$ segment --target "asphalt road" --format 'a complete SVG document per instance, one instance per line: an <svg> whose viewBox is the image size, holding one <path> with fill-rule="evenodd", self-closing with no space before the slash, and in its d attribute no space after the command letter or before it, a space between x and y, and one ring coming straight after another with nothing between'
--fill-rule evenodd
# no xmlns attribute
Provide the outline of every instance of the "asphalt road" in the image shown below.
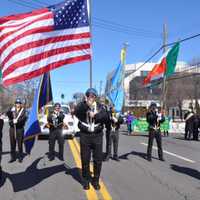
<svg viewBox="0 0 200 200"><path fill-rule="evenodd" d="M103 163L101 182L101 190L97 192L92 188L86 192L82 189L80 174L80 159L78 138L71 140L66 140L64 153L65 161L63 162L57 158L53 161L49 162L46 154L48 151L48 144L47 140L41 140L37 141L32 152L31 156L25 156L23 163L15 162L11 164L7 162L10 160L9 150L8 126L4 126L3 145L3 157L2 161L3 173L3 179L0 184L0 200L88 200L107 200L111 199L116 200L200 200L200 142L183 140L182 134L175 134L168 137L163 137L163 147L165 151L164 156L166 161L162 162L157 159L158 158L156 149L153 150L153 162L148 162L145 158L147 145L147 137L142 135L132 136L126 135L125 127L121 129L119 149L120 163L113 160Z"/></svg>

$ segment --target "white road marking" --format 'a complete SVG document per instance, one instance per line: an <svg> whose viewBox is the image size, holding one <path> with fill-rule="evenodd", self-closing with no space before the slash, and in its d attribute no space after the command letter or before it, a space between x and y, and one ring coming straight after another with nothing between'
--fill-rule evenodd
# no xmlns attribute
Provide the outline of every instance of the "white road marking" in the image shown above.
<svg viewBox="0 0 200 200"><path fill-rule="evenodd" d="M169 152L165 150L163 150L163 152L170 155L178 158L191 163L196 163L196 162L190 159L184 157L176 154L174 153ZM143 145L148 146L148 144L144 143L140 143ZM153 146L154 147L152 148L157 150L157 147Z"/></svg>

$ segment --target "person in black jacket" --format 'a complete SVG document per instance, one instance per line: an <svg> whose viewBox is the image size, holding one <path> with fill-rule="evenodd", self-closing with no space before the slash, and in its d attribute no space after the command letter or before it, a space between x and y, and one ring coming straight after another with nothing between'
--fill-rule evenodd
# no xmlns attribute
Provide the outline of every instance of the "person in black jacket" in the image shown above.
<svg viewBox="0 0 200 200"><path fill-rule="evenodd" d="M0 115L0 181L2 177L2 169L1 165L2 151L2 133L4 122L4 121L1 117L1 112Z"/></svg>
<svg viewBox="0 0 200 200"><path fill-rule="evenodd" d="M105 131L106 135L106 155L104 159L104 161L109 161L109 160L111 157L111 120L109 120L105 125L106 133Z"/></svg>
<svg viewBox="0 0 200 200"><path fill-rule="evenodd" d="M187 112L186 112L184 116L185 124L185 138L186 140L190 140L193 134L193 130L194 126L193 128L194 122L193 124L194 118L194 111L193 113L192 109L189 108Z"/></svg>
<svg viewBox="0 0 200 200"><path fill-rule="evenodd" d="M16 99L15 104L14 106L7 111L7 115L9 119L9 124L10 128L9 130L10 138L11 152L11 156L10 163L15 161L16 159L16 144L17 142L19 152L18 161L21 162L23 161L23 141L24 129L25 123L27 119L25 108L23 108L22 103L20 99Z"/></svg>
<svg viewBox="0 0 200 200"><path fill-rule="evenodd" d="M194 140L198 141L199 139L199 129L200 125L199 127L200 124L200 120L199 115L195 113L193 117L193 140Z"/></svg>
<svg viewBox="0 0 200 200"><path fill-rule="evenodd" d="M160 124L164 122L165 120L163 114L159 113L158 112L156 103L151 103L150 108L146 115L147 122L149 123L149 137L147 151L147 160L150 161L153 159L151 157L152 153L152 149L154 137L156 138L157 145L158 149L158 152L159 160L164 161L163 155L162 144L162 138L160 130Z"/></svg>
<svg viewBox="0 0 200 200"><path fill-rule="evenodd" d="M62 133L63 128L67 128L63 121L65 116L63 112L61 111L61 107L60 103L55 103L54 107L54 111L53 112L49 114L47 119L48 123L46 126L48 127L50 131L49 138L49 159L50 161L54 160L55 156L55 150L54 152L55 147L55 143L56 139L58 140L59 148L59 159L63 161L64 160L63 156L64 146L64 136Z"/></svg>
<svg viewBox="0 0 200 200"><path fill-rule="evenodd" d="M94 175L92 179L92 184L95 189L98 190L100 189L99 181L102 164L102 150L103 130L103 126L106 122L108 120L108 116L105 110L101 105L96 102L97 95L97 91L93 88L89 88L86 92L86 101L81 102L76 106L75 110L75 114L79 121L78 126L80 130L80 148L82 168L83 188L87 191L90 187L89 183L91 179L90 170L90 164L91 154L93 155L94 171Z"/></svg>
<svg viewBox="0 0 200 200"><path fill-rule="evenodd" d="M109 120L108 119L104 125L105 125L105 131L106 147L106 153L104 159L104 161L108 161L111 157L111 121L110 108L108 104L110 102L105 102L108 101L104 98L101 98L100 101L101 107L102 105L105 110L107 114L107 117Z"/></svg>
<svg viewBox="0 0 200 200"><path fill-rule="evenodd" d="M117 161L119 161L118 152L119 136L119 130L120 126L123 122L123 118L119 115L120 114L115 112L115 108L113 107L111 107L111 134L110 132L111 138L111 146L113 146L113 159Z"/></svg>

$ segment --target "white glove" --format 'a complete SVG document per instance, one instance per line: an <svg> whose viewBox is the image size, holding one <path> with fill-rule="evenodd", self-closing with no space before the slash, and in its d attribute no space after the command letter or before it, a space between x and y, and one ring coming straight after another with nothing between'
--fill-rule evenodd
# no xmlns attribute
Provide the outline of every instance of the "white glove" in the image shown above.
<svg viewBox="0 0 200 200"><path fill-rule="evenodd" d="M116 117L112 117L112 121L113 119L114 123L118 123L116 122L118 121Z"/></svg>
<svg viewBox="0 0 200 200"><path fill-rule="evenodd" d="M17 124L17 119L13 119L13 123L16 124Z"/></svg>
<svg viewBox="0 0 200 200"><path fill-rule="evenodd" d="M14 105L11 109L12 112L15 112L15 108Z"/></svg>
<svg viewBox="0 0 200 200"><path fill-rule="evenodd" d="M161 120L162 118L162 114L160 112L158 115L158 120Z"/></svg>

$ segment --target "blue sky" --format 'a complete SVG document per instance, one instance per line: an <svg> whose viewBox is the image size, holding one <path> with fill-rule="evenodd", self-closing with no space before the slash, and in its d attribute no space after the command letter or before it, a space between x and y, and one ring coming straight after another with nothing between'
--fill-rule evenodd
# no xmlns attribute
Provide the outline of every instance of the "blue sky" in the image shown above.
<svg viewBox="0 0 200 200"><path fill-rule="evenodd" d="M126 62L129 63L142 62L152 55L162 44L162 35L163 23L166 23L169 32L168 41L171 42L196 34L200 33L200 16L199 12L200 4L200 0L170 0L166 1L154 0L149 1L145 0L136 1L132 0L92 0L92 12L93 60L93 85L98 91L99 89L101 79L103 82L103 87L104 89L107 73L117 66L119 62L120 49L122 48L124 42L128 42L127 58ZM72 99L72 95L76 92L84 92L89 86L89 62L80 62L76 64L64 66L61 68L55 70L51 72L52 78L54 101L61 101L60 97L62 93L65 94L65 100L68 101ZM3 16L33 10L26 6L42 8L42 4L51 5L59 2L63 0L0 0L0 16ZM189 62L194 58L200 58L200 37L199 37L192 40L182 43L180 49L180 54L178 60ZM151 60L156 62L161 54L160 54ZM28 6L15 4L17 1ZM129 31L125 30L126 26L130 26ZM120 24L115 27L114 23ZM114 22L110 25L109 21ZM22 2L28 2L27 4Z"/></svg>

